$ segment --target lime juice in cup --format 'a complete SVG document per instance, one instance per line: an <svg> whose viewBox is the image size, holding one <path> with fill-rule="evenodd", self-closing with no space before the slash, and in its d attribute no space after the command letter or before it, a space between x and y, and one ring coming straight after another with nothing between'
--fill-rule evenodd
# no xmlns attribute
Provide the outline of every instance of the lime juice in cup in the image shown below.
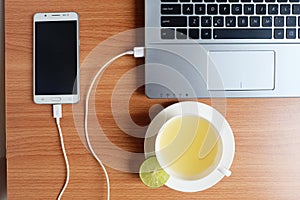
<svg viewBox="0 0 300 200"><path fill-rule="evenodd" d="M160 130L156 140L156 152L158 161L167 172L179 178L187 180L195 180L206 176L215 166L216 160L220 159L220 155L222 150L222 143L219 139L219 135L213 125L206 120L197 116L191 115L184 116L177 116L171 119L167 122L164 125Z"/></svg>

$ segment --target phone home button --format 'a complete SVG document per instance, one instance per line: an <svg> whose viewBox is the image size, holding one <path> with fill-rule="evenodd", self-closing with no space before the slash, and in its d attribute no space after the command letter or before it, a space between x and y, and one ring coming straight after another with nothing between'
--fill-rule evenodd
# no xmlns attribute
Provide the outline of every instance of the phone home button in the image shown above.
<svg viewBox="0 0 300 200"><path fill-rule="evenodd" d="M60 102L61 100L61 98L59 97L55 97L50 99L54 102Z"/></svg>

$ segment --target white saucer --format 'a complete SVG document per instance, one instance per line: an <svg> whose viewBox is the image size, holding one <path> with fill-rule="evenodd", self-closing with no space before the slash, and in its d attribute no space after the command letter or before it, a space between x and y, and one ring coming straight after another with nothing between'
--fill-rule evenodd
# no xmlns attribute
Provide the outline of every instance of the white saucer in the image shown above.
<svg viewBox="0 0 300 200"><path fill-rule="evenodd" d="M178 115L184 114L188 114L197 115L211 122L214 126L219 132L222 139L223 145L223 154L219 166L225 167L228 170L231 166L233 161L235 150L235 146L234 137L231 129L228 123L224 117L217 111L213 108L203 103L187 101L174 104L168 107L163 110L154 118L150 124L146 133L145 139L144 146L145 157L155 156L155 143L156 137L159 131L163 124L171 118ZM224 175L217 170L216 170L207 176L199 180L182 180L171 176L165 185L168 187L178 191L185 192L196 192L201 191L207 189L211 187L220 181L224 176Z"/></svg>

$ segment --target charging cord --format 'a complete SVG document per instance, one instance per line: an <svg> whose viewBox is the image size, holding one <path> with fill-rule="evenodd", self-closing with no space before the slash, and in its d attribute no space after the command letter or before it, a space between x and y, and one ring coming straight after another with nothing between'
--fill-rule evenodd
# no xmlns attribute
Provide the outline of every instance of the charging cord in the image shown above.
<svg viewBox="0 0 300 200"><path fill-rule="evenodd" d="M110 184L108 174L106 169L104 165L100 159L95 152L91 144L88 131L88 113L89 101L90 95L95 83L98 78L108 66L116 60L126 55L134 55L135 58L139 58L144 57L144 47L135 47L133 51L128 51L123 53L116 56L110 60L103 66L101 67L93 79L87 93L85 105L84 126L84 130L87 143L89 149L93 156L97 161L102 168L105 174L107 185L107 200L111 199L110 198ZM62 131L60 124L60 120L62 117L62 105L60 104L56 104L58 105L53 105L53 117L55 118L57 127L59 133L61 146L65 162L66 168L66 179L64 185L59 194L57 200L60 200L66 189L69 183L70 177L70 168L68 158L66 152Z"/></svg>
<svg viewBox="0 0 300 200"><path fill-rule="evenodd" d="M62 131L60 124L60 118L62 118L62 105L60 104L58 105L53 105L53 117L55 118L57 127L59 133L61 146L65 162L66 168L67 173L65 183L57 199L58 200L60 200L64 192L68 185L70 177L70 170L69 163L65 148L63 136Z"/></svg>
<svg viewBox="0 0 300 200"><path fill-rule="evenodd" d="M108 66L118 59L124 56L129 55L134 55L135 58L140 58L144 57L145 52L145 48L143 47L135 47L132 51L128 51L120 54L116 56L109 60L106 64L102 66L96 74L91 83L89 89L87 93L85 104L84 123L84 130L87 143L89 149L93 156L97 161L103 170L105 174L107 186L107 200L111 199L110 198L110 184L108 174L106 169L104 165L100 159L95 152L91 144L88 131L88 115L89 101L90 95L97 79L104 71Z"/></svg>

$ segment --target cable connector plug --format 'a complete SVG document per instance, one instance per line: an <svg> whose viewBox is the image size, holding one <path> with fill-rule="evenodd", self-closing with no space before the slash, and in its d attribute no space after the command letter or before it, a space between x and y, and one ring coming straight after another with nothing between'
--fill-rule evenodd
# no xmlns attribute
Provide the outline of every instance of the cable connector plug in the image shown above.
<svg viewBox="0 0 300 200"><path fill-rule="evenodd" d="M134 50L134 57L137 58L141 58L145 56L145 47L135 47Z"/></svg>
<svg viewBox="0 0 300 200"><path fill-rule="evenodd" d="M59 124L60 122L60 118L62 118L62 105L60 104L56 104L58 105L53 105L53 118L55 118L57 123Z"/></svg>

